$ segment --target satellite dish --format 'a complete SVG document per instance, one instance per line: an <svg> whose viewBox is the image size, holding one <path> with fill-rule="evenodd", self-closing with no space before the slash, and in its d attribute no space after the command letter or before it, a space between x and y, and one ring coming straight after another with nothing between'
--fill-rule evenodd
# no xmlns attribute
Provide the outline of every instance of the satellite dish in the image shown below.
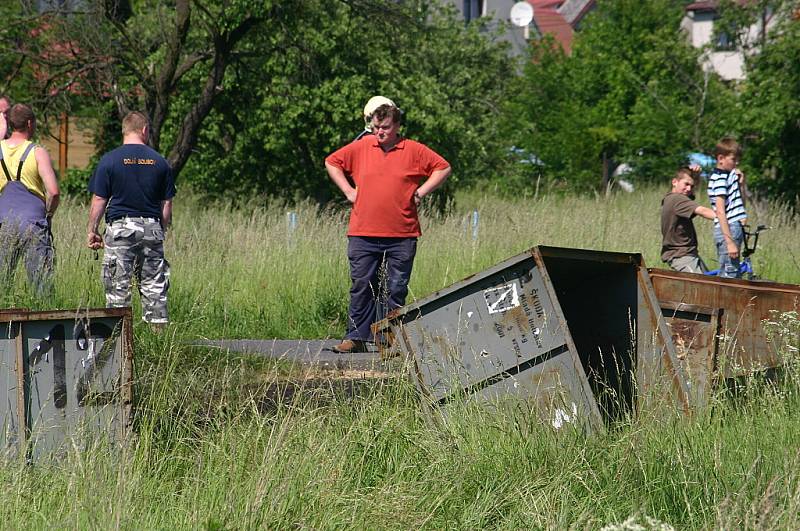
<svg viewBox="0 0 800 531"><path fill-rule="evenodd" d="M510 20L513 25L520 27L525 27L529 25L533 19L534 10L531 4L526 1L520 1L513 5L510 12Z"/></svg>

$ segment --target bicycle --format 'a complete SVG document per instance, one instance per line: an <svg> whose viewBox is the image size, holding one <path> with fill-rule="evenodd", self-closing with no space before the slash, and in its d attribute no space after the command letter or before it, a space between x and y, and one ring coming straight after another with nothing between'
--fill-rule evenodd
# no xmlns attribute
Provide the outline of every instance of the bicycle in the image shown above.
<svg viewBox="0 0 800 531"><path fill-rule="evenodd" d="M744 239L741 254L742 259L740 263L739 269L741 277L750 280L756 280L759 278L755 273L752 266L751 257L756 251L760 233L771 228L765 225L759 225L754 232L749 232L749 225L744 225L743 228ZM711 276L718 276L721 269L715 269L704 274ZM752 237L752 247L749 245Z"/></svg>

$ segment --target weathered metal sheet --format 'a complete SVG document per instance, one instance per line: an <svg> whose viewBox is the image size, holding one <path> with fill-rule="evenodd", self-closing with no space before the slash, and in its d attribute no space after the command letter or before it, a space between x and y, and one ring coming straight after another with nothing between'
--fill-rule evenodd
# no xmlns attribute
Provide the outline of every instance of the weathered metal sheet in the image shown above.
<svg viewBox="0 0 800 531"><path fill-rule="evenodd" d="M602 429L599 419L593 411L586 411L587 403L574 398L584 396L591 391L585 381L574 376L582 372L582 368L568 351L564 351L505 377L488 380L485 386L470 395L468 401L476 401L492 404L510 403L518 408L521 404L536 415L541 423L548 425L557 430L568 427L576 428L586 433Z"/></svg>
<svg viewBox="0 0 800 531"><path fill-rule="evenodd" d="M13 326L9 323L0 323L0 398L3 402L0 408L2 412L2 424L0 424L0 450L2 458L15 455L18 444L19 430L19 422L17 396L18 383L16 366L17 362L17 351L14 339L17 333L12 330Z"/></svg>
<svg viewBox="0 0 800 531"><path fill-rule="evenodd" d="M508 393L538 404L542 419L567 418L574 402L579 417L585 412L588 426L597 426L599 418L618 419L667 402L682 412L689 412L688 389L664 319L640 255L547 247L536 247L390 314L387 323L376 327L402 339L413 368L413 377L419 389L436 403L445 404L453 397L466 395L471 400L489 401Z"/></svg>
<svg viewBox="0 0 800 531"><path fill-rule="evenodd" d="M81 445L93 438L105 437L121 442L129 426L132 402L132 335L129 309L102 309L77 312L3 312L0 316L0 325L5 333L0 336L0 351L5 370L10 358L15 358L14 369L4 373L0 391L5 391L2 415L4 426L15 426L4 439L4 448L10 452L23 451L28 458L35 460L45 455L54 456L67 445Z"/></svg>
<svg viewBox="0 0 800 531"><path fill-rule="evenodd" d="M555 389L554 379L543 385L539 373L551 374L551 370L544 371L543 367L558 366L559 395L569 397L563 401L570 407L573 402L580 414L587 415L579 424L601 426L600 415L574 347L569 339L563 316L553 303L552 293L532 255L528 251L390 314L389 323L395 336L401 338L413 365L412 376L419 390L435 402L444 404L456 396L466 395L470 400L488 400L500 390L512 385L518 395L529 394L539 388ZM562 405L549 407L548 419Z"/></svg>
<svg viewBox="0 0 800 531"><path fill-rule="evenodd" d="M716 360L719 338L722 309L672 303L664 301L660 303L662 315L666 318L677 356L686 377L689 390L689 401L695 407L701 409L708 405L711 393L715 383Z"/></svg>
<svg viewBox="0 0 800 531"><path fill-rule="evenodd" d="M771 318L771 311L785 312L798 310L800 306L800 286L796 285L734 279L726 279L658 269L650 269L649 273L652 279L656 295L662 304L700 306L722 310L719 336L722 340L718 347L717 364L722 378L732 378L767 368L781 366L781 360L774 346L768 342L762 322Z"/></svg>
<svg viewBox="0 0 800 531"><path fill-rule="evenodd" d="M639 395L639 413L649 410L650 414L657 414L666 403L688 415L692 407L689 386L684 368L680 363L671 335L648 274L640 257L637 275L639 290L638 318L636 330L637 358L637 384Z"/></svg>

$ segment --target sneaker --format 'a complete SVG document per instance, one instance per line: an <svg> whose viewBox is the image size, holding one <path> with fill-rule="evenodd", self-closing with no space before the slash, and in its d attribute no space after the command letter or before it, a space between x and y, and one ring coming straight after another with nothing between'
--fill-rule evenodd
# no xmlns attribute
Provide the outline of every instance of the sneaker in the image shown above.
<svg viewBox="0 0 800 531"><path fill-rule="evenodd" d="M369 351L367 345L365 341L359 340L345 339L339 344L331 348L332 351L338 353L365 353Z"/></svg>

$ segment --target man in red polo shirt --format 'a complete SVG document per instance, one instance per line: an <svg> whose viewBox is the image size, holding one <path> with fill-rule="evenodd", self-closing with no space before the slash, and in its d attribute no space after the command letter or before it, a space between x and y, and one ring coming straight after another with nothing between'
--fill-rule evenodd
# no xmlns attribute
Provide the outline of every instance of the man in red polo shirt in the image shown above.
<svg viewBox="0 0 800 531"><path fill-rule="evenodd" d="M352 205L348 234L348 255L352 283L351 288L347 332L344 341L332 349L338 352L363 352L367 350L366 343L372 340L371 324L375 321L379 295L378 271L385 260L387 268L388 310L404 306L418 239L421 233L417 210L421 199L432 192L444 182L451 172L450 163L425 145L399 136L401 113L396 106L387 104L376 108L371 121L373 135L368 135L343 147L327 157L325 163L328 174Z"/></svg>

